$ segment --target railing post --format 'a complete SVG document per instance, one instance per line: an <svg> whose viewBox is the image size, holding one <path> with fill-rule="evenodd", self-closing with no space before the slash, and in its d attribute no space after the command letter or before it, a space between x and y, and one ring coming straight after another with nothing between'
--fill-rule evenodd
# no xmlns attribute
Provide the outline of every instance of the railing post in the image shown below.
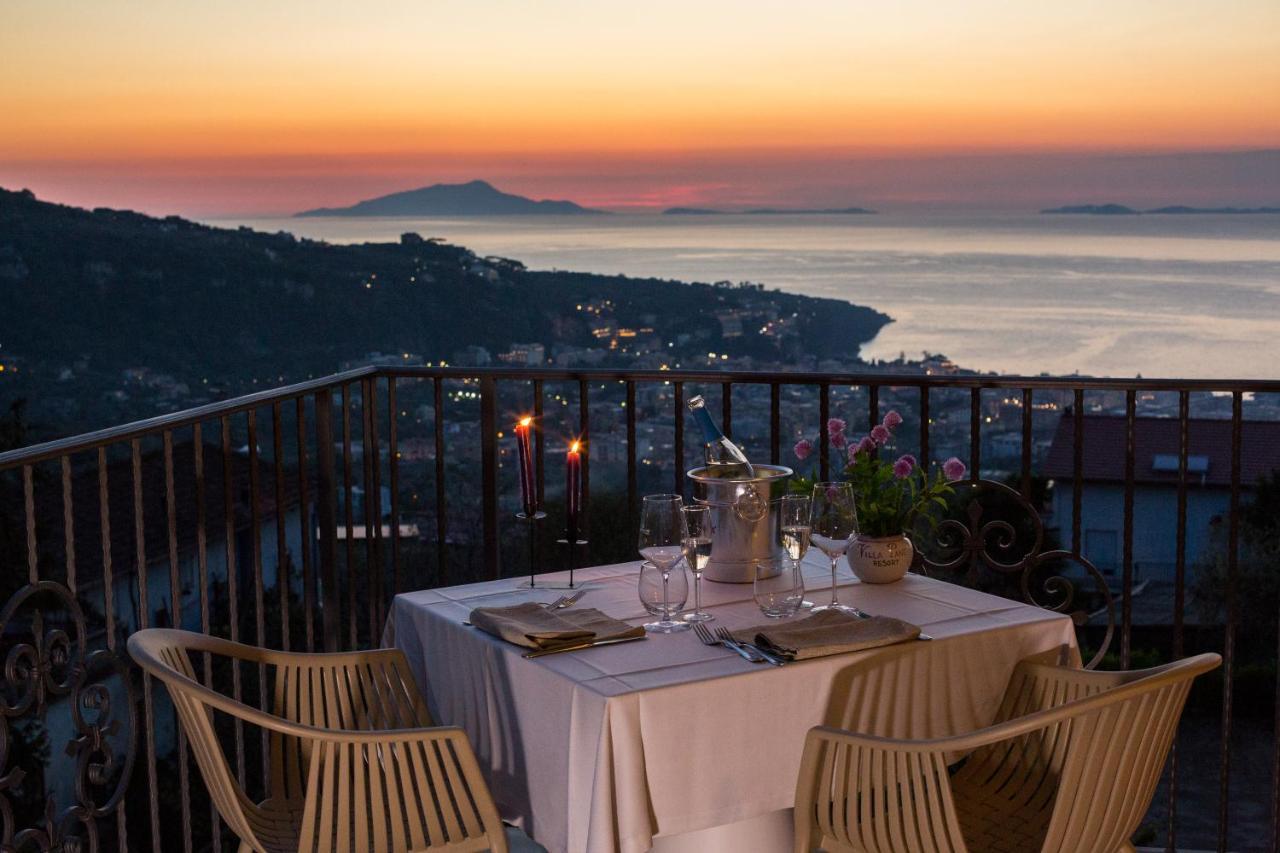
<svg viewBox="0 0 1280 853"><path fill-rule="evenodd" d="M326 651L339 651L339 626L341 613L336 562L336 480L332 423L333 411L333 394L329 388L316 393L315 402L316 432L316 449L319 461L317 507L320 543L319 556L321 585L323 645Z"/></svg>
<svg viewBox="0 0 1280 853"><path fill-rule="evenodd" d="M486 376L480 378L482 483L483 507L483 544L484 568L487 575L495 579L501 576L498 529L497 446L496 383L492 376Z"/></svg>

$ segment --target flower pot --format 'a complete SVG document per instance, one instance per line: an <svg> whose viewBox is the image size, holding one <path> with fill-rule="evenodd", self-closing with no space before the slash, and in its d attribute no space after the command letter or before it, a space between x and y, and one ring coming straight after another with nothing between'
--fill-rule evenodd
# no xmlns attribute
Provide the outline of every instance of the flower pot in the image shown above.
<svg viewBox="0 0 1280 853"><path fill-rule="evenodd" d="M909 538L903 533L895 536L873 537L858 535L846 554L846 559L855 576L864 582L878 584L891 583L900 580L910 568L914 554L914 548Z"/></svg>

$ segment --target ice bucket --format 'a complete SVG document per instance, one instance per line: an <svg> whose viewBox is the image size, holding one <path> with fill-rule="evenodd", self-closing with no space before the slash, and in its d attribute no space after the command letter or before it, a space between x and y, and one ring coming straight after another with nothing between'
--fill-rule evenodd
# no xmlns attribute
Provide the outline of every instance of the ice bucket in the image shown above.
<svg viewBox="0 0 1280 853"><path fill-rule="evenodd" d="M717 476L708 468L695 468L686 473L692 483L695 502L710 508L712 528L712 553L704 574L708 580L731 583L753 583L756 561L780 557L782 548L777 536L779 504L793 472L789 467L754 464L755 478L725 479Z"/></svg>

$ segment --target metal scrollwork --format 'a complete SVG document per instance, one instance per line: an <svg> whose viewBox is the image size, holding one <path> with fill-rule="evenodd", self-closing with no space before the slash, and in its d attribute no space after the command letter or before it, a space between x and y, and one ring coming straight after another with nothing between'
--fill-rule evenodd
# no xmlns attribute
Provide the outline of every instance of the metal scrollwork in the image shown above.
<svg viewBox="0 0 1280 853"><path fill-rule="evenodd" d="M1090 614L1075 607L1077 596L1076 582L1063 572L1065 564L1075 564L1093 584L1102 600L1107 619L1105 635L1099 648L1086 666L1091 669L1101 662L1113 638L1115 629L1115 610L1113 597L1102 573L1084 555L1061 549L1044 550L1046 537L1041 513L1022 493L1004 484L987 480L975 480L956 485L957 496L965 518L945 518L934 528L931 539L918 537L916 541L928 542L928 546L917 550L917 565L927 571L950 572L965 571L968 583L976 586L983 580L983 569L1015 580L1022 600L1035 606L1070 615L1077 626L1085 624ZM992 505L1005 510L999 515L992 515Z"/></svg>
<svg viewBox="0 0 1280 853"><path fill-rule="evenodd" d="M98 849L98 820L114 810L126 793L136 749L136 726L132 686L126 662L108 649L89 650L86 617L70 589L51 581L41 581L19 589L0 612L0 637L6 646L0 688L0 852L21 853L28 851L94 851ZM36 825L17 830L13 796L30 774L14 762L15 726L26 727L60 743L64 754L74 759L75 772L71 787L34 792L44 798L43 814ZM56 715L63 729L54 732L48 728L51 707L65 703L66 715Z"/></svg>

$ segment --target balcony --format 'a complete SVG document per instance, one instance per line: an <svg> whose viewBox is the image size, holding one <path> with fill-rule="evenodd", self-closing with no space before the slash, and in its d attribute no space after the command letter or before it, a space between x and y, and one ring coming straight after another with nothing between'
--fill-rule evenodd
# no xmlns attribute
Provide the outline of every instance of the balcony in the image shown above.
<svg viewBox="0 0 1280 853"><path fill-rule="evenodd" d="M815 439L814 472L824 477L842 466L821 425L834 415L846 418L855 433L893 408L904 417L905 451L929 461L958 455L971 471L949 524L926 546L916 569L1075 615L1084 658L1092 667L1123 668L1210 650L1224 655L1221 677L1198 685L1139 844L1171 848L1264 849L1275 839L1280 749L1272 735L1276 709L1275 614L1257 614L1266 590L1248 508L1263 497L1258 482L1280 466L1280 382L991 377L987 376L438 368L370 367L0 455L0 552L4 573L1 796L6 816L2 844L24 849L223 850L235 843L212 809L164 691L130 664L123 642L137 628L169 624L279 649L334 650L378 646L390 599L397 592L514 575L566 565L551 535L530 544L514 515L518 507L511 424L528 413L542 425L534 444L536 487L556 531L563 522L563 451L569 439L583 439L584 532L592 565L632 559L639 497L655 490L688 493L684 478L699 449L684 428L685 399L701 392L753 458L791 465L796 438ZM224 735L240 779L259 795L266 741L229 725ZM222 671L206 666L203 674L247 701L266 704L266 682L251 666Z"/></svg>

